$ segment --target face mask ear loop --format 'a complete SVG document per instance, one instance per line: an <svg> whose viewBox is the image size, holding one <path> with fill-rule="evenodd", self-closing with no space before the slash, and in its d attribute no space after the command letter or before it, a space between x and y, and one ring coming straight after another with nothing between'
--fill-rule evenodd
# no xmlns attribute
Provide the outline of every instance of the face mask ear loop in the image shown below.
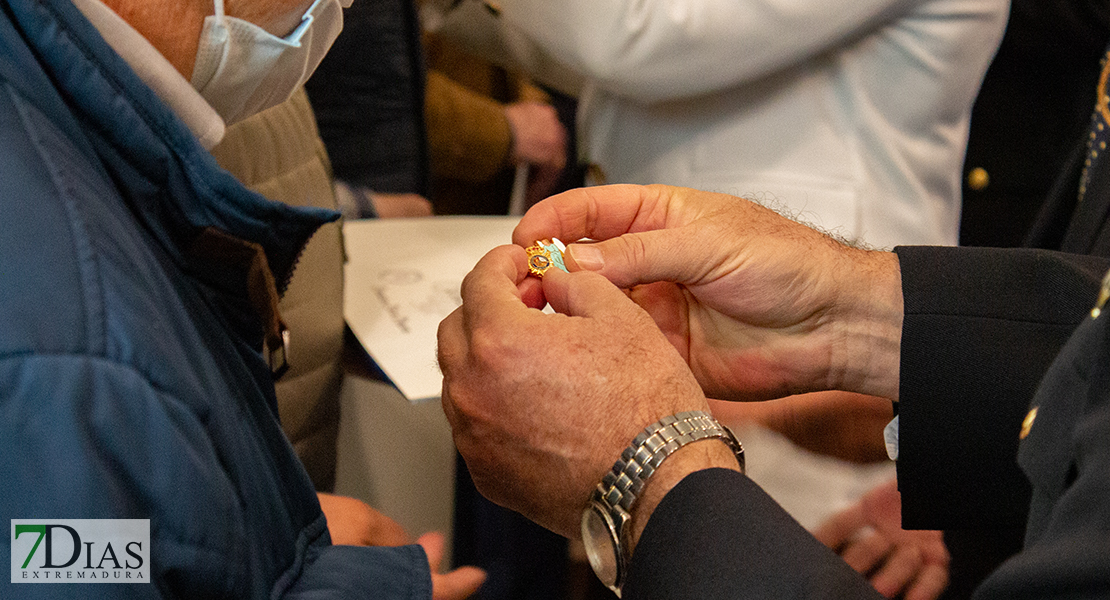
<svg viewBox="0 0 1110 600"><path fill-rule="evenodd" d="M292 44L299 45L302 38L311 25L315 18L315 13L320 6L325 0L315 0L304 13L300 23L297 28L284 39Z"/></svg>
<svg viewBox="0 0 1110 600"><path fill-rule="evenodd" d="M225 18L224 4L224 0L213 0L214 4L214 9L215 11L214 16L221 21Z"/></svg>

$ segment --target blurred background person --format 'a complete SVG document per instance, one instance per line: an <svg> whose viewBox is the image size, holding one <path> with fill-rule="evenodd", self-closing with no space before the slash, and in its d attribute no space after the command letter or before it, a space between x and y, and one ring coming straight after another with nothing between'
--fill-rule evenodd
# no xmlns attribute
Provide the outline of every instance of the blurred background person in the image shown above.
<svg viewBox="0 0 1110 600"><path fill-rule="evenodd" d="M1098 0L1012 0L1011 14L1003 41L984 79L973 109L964 173L960 241L962 245L1004 247L1020 246L1030 233L1035 220L1061 171L1070 158L1079 164L1091 115L1091 94L1099 77L1099 60L1110 37L1110 7ZM1065 181L1078 181L1078 174L1061 177Z"/></svg>
<svg viewBox="0 0 1110 600"><path fill-rule="evenodd" d="M334 167L340 204L348 216L417 216L429 214L507 214L517 167L525 164L530 170L530 197L536 199L553 190L567 158L566 130L544 92L518 75L457 51L448 41L423 40L416 7L411 0L388 0L355 4L345 11L345 28L331 51L306 86Z"/></svg>
<svg viewBox="0 0 1110 600"><path fill-rule="evenodd" d="M450 41L423 35L413 0L357 2L345 10L345 27L331 50L306 86L335 176L337 201L347 218L467 214L507 214L514 188L525 206L550 193L558 185L568 158L568 134L548 94L521 75L463 52ZM489 573L478 598L562 598L565 593L566 540L509 511L490 503L475 492L462 461L458 465L452 554L455 564L477 564Z"/></svg>
<svg viewBox="0 0 1110 600"><path fill-rule="evenodd" d="M578 74L578 159L589 164L597 183L663 183L756 197L774 203L848 239L883 247L911 243L955 244L958 239L960 176L972 103L1004 29L1009 3L1005 0L870 0L849 5L816 3L799 6L777 0L730 2L707 0L590 3L577 0L509 0L498 4L490 25L502 39L503 60L545 67L528 73L542 82L547 72ZM442 30L453 31L450 17L478 0L432 5ZM550 61L563 70L545 68Z"/></svg>

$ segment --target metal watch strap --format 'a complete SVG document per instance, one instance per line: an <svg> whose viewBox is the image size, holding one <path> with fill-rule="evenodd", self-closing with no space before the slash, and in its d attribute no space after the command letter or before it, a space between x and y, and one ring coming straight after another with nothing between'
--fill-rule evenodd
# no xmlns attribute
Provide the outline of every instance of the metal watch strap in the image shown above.
<svg viewBox="0 0 1110 600"><path fill-rule="evenodd" d="M743 471L743 448L731 432L705 411L688 411L665 417L644 429L622 453L621 457L615 462L611 471L604 476L595 493L595 498L612 507L620 506L628 512L642 490L646 481L669 455L685 445L702 439L717 438L724 440L734 450Z"/></svg>
<svg viewBox="0 0 1110 600"><path fill-rule="evenodd" d="M744 456L742 446L733 433L705 411L688 411L665 417L644 429L622 453L610 472L605 475L594 491L591 501L601 503L610 514L612 523L624 523L646 482L668 456L687 444L704 439L714 438L721 439L734 451L742 472L744 468ZM617 570L618 576L613 588L618 594L625 571L622 564ZM623 538L620 543L621 562L626 561ZM622 538L628 532L618 532Z"/></svg>

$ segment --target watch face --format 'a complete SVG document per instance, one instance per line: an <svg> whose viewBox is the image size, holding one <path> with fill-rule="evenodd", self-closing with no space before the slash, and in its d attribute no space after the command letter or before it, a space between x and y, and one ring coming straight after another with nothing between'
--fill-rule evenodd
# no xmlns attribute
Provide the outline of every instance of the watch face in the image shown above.
<svg viewBox="0 0 1110 600"><path fill-rule="evenodd" d="M617 541L618 537L608 512L603 506L593 503L583 514L581 526L584 545L591 566L601 582L612 589L616 588L620 559L618 555L619 549Z"/></svg>

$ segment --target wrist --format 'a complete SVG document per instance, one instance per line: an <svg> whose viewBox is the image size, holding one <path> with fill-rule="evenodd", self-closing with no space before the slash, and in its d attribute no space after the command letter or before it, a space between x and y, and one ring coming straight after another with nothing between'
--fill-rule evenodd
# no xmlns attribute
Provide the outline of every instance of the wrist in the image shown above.
<svg viewBox="0 0 1110 600"><path fill-rule="evenodd" d="M903 302L900 270L897 256L890 252L853 250L854 255L844 272L850 276L843 280L856 283L840 285L841 294L837 302L837 313L831 321L836 325L830 356L829 379L825 389L855 392L897 400L899 387L900 353L903 313Z"/></svg>

